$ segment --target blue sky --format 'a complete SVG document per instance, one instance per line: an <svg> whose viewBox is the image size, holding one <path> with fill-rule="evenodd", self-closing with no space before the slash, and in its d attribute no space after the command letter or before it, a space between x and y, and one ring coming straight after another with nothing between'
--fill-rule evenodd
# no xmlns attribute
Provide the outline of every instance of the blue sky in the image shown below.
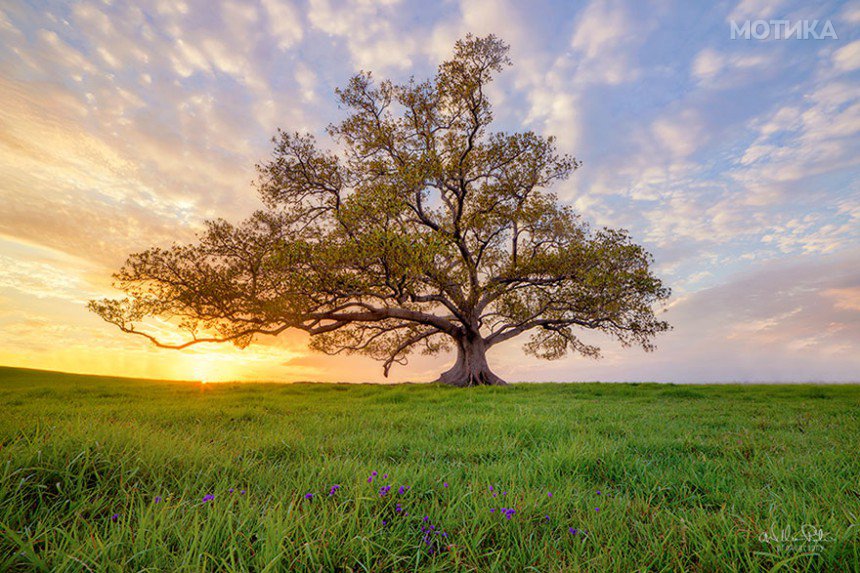
<svg viewBox="0 0 860 573"><path fill-rule="evenodd" d="M495 33L510 43L514 64L492 87L499 130L531 129L555 137L585 165L555 191L594 224L625 227L654 253L659 273L674 290L666 317L675 327L650 355L587 336L605 348L601 362L575 357L545 363L523 356L515 341L492 357L499 373L511 380L858 380L860 359L860 2L794 2L787 0L712 2L500 2L464 0L436 3L259 0L252 2L6 2L0 9L0 261L0 328L9 333L0 344L0 363L108 373L178 377L377 380L382 377L375 363L309 355L302 336L292 335L248 351L204 349L178 356L117 335L82 308L86 298L111 294L109 276L129 252L191 238L206 217L239 218L260 206L251 187L254 163L266 158L275 128L317 132L341 117L332 90L361 68L394 79L429 76L465 33ZM837 38L731 39L731 22L774 20L831 22ZM447 359L417 358L394 379L431 379Z"/></svg>

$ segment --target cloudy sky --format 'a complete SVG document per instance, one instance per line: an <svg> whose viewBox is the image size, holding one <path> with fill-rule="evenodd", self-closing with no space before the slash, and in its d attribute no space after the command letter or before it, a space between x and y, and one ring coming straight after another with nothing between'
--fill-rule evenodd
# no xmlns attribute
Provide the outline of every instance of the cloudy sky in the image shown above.
<svg viewBox="0 0 860 573"><path fill-rule="evenodd" d="M332 92L360 68L397 79L428 76L465 33L496 33L511 44L514 63L492 90L500 129L531 129L554 136L585 165L556 191L595 224L625 227L655 255L659 273L674 290L666 317L675 327L650 354L605 343L603 361L573 357L549 363L523 356L516 340L490 353L496 372L510 380L803 381L860 380L860 2L765 0L703 2L451 0L441 3L360 0L158 1L125 2L106 0L55 2L11 0L0 8L0 364L93 373L190 379L382 380L380 367L370 360L309 354L304 336L293 334L243 351L215 346L178 352L155 349L142 339L123 336L84 309L86 299L113 295L109 277L129 252L191 239L207 217L238 219L261 206L251 187L254 163L267 157L275 128L316 132L342 116ZM813 29L820 36L828 19L838 38L731 39L731 24L749 20L820 21ZM453 359L418 357L392 374L392 380L430 380Z"/></svg>

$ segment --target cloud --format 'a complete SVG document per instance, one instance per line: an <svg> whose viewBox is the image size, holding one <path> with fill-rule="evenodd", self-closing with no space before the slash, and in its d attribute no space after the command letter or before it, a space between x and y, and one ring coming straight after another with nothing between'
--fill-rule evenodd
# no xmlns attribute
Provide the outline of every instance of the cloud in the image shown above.
<svg viewBox="0 0 860 573"><path fill-rule="evenodd" d="M412 58L418 47L415 36L402 34L399 27L394 25L399 13L400 4L399 0L385 0L378 2L367 0L310 0L307 17L311 25L327 34L341 38L346 44L351 60L356 67L366 70L384 71L389 68L406 68L413 64Z"/></svg>
<svg viewBox="0 0 860 573"><path fill-rule="evenodd" d="M777 199L781 193L798 188L793 185L817 175L860 165L860 148L857 136L860 130L860 86L854 81L833 78L815 83L804 95L802 99L782 106L771 113L753 121L750 126L758 135L738 159L739 168L732 173L732 177L752 194Z"/></svg>
<svg viewBox="0 0 860 573"><path fill-rule="evenodd" d="M745 82L754 81L761 81L763 72L765 77L771 75L768 71L772 71L774 62L779 53L777 49L772 49L768 52L760 53L723 53L711 48L705 48L697 54L693 61L691 72L693 77L700 83L708 87L716 89L728 89L737 87Z"/></svg>
<svg viewBox="0 0 860 573"><path fill-rule="evenodd" d="M841 72L846 72L855 70L860 68L860 40L856 40L833 52L833 60L835 68Z"/></svg>
<svg viewBox="0 0 860 573"><path fill-rule="evenodd" d="M663 117L656 120L652 125L651 129L654 137L674 158L684 158L690 155L703 143L705 135L701 119L696 111L692 109L687 109L668 117Z"/></svg>
<svg viewBox="0 0 860 573"><path fill-rule="evenodd" d="M647 28L644 22L634 23L624 3L617 1L609 2L593 1L583 11L579 18L571 40L571 47L575 50L579 68L578 72L583 82L616 85L633 79L638 75L639 71L632 61L630 50L640 44Z"/></svg>
<svg viewBox="0 0 860 573"><path fill-rule="evenodd" d="M285 51L302 39L304 34L300 15L292 3L282 0L262 0L262 4L267 14L267 22L272 34L277 40L277 45L280 50Z"/></svg>
<svg viewBox="0 0 860 573"><path fill-rule="evenodd" d="M860 312L860 286L854 287L840 288L833 288L825 290L820 294L834 300L834 309Z"/></svg>
<svg viewBox="0 0 860 573"><path fill-rule="evenodd" d="M749 19L758 20L768 20L773 17L780 15L779 11L785 4L785 0L741 0L727 17L727 21L741 21Z"/></svg>

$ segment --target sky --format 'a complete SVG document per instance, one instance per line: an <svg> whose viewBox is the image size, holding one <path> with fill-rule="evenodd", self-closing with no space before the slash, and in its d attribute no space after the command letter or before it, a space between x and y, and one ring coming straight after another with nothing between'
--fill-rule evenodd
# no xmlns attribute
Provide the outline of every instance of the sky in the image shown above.
<svg viewBox="0 0 860 573"><path fill-rule="evenodd" d="M674 291L663 316L675 330L658 338L655 353L620 347L601 335L583 335L605 351L601 361L575 356L548 362L525 356L517 339L490 350L491 367L509 381L860 381L860 2L761 0L710 2L451 0L435 3L401 0L115 1L19 2L0 3L0 338L0 364L87 373L198 380L383 381L380 364L364 358L323 356L308 351L303 333L265 339L245 350L211 344L180 351L157 349L141 338L123 335L84 308L88 299L117 295L110 278L131 252L193 240L207 218L238 220L262 206L252 187L254 164L268 158L276 128L322 134L326 125L343 117L332 92L360 69L397 80L429 77L463 35L495 33L510 44L513 64L491 87L498 130L532 130L557 137L560 148L584 162L578 172L553 190L593 224L625 228L655 256L656 272ZM446 355L415 358L387 381L430 381L454 361ZM779 24L756 28L758 38L732 37L733 26L761 20L812 26L806 37L776 38Z"/></svg>

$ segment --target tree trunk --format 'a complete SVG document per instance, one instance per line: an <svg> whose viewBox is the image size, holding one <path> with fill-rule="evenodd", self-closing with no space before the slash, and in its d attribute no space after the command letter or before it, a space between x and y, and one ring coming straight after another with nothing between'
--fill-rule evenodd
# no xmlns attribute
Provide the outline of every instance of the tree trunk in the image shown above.
<svg viewBox="0 0 860 573"><path fill-rule="evenodd" d="M437 381L454 386L463 387L486 385L506 385L506 382L493 373L489 368L486 357L486 345L482 339L477 337L460 339L457 344L458 348L457 360L451 369L443 373Z"/></svg>

